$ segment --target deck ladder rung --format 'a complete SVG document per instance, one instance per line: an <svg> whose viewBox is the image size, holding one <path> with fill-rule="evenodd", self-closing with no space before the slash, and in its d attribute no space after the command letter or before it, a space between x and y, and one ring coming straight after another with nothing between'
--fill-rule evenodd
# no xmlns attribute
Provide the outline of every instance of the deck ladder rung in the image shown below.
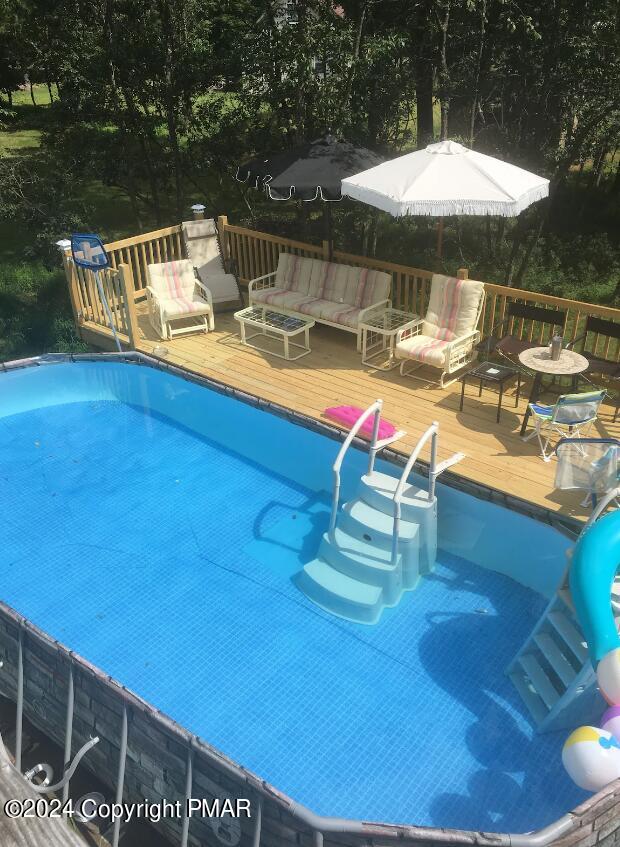
<svg viewBox="0 0 620 847"><path fill-rule="evenodd" d="M588 660L588 652L583 637L579 632L575 626L562 611L556 610L549 614L549 620L565 641L581 664Z"/></svg>
<svg viewBox="0 0 620 847"><path fill-rule="evenodd" d="M522 655L519 661L525 671L537 693L538 693L549 710L553 709L561 696L549 678L536 657L532 654Z"/></svg>
<svg viewBox="0 0 620 847"><path fill-rule="evenodd" d="M540 697L534 690L530 682L525 678L523 669L519 667L508 675L532 715L537 725L541 724L548 714L548 710Z"/></svg>
<svg viewBox="0 0 620 847"><path fill-rule="evenodd" d="M577 673L565 655L549 633L540 632L535 635L534 640L544 656L551 666L565 687L568 688L575 678Z"/></svg>

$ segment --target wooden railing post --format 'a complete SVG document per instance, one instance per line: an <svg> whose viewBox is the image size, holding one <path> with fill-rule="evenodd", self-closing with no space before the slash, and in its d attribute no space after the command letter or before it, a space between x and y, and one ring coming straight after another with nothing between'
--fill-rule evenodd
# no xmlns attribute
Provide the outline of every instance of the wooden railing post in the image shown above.
<svg viewBox="0 0 620 847"><path fill-rule="evenodd" d="M228 225L228 219L226 215L220 215L218 218L217 223L222 254L224 261L224 265L226 266L231 257L230 254L230 249L227 229Z"/></svg>
<svg viewBox="0 0 620 847"><path fill-rule="evenodd" d="M466 268L459 268L457 271L457 278L465 280L469 278L468 275L468 269Z"/></svg>
<svg viewBox="0 0 620 847"><path fill-rule="evenodd" d="M325 260L329 261L330 259L330 242L326 240L322 241L323 256Z"/></svg>
<svg viewBox="0 0 620 847"><path fill-rule="evenodd" d="M138 322L135 304L135 288L131 268L125 264L120 264L118 270L120 275L123 294L124 306L126 311L128 332L130 348L135 350L138 337Z"/></svg>
<svg viewBox="0 0 620 847"><path fill-rule="evenodd" d="M71 306L78 335L80 334L79 328L86 316L84 314L78 287L74 262L68 252L63 252L62 259L69 292Z"/></svg>

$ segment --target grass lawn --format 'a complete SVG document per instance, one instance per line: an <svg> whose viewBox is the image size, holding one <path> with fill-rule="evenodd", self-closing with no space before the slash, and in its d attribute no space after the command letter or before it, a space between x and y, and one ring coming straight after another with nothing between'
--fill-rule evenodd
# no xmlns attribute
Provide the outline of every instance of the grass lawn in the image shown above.
<svg viewBox="0 0 620 847"><path fill-rule="evenodd" d="M86 349L74 332L64 275L60 264L48 266L33 256L34 234L27 225L3 219L0 223L0 361L48 351ZM29 90L15 92L13 98L13 114L0 130L0 155L27 157L36 168L36 155L51 114L49 93L45 85L36 85L34 89L36 106L32 103ZM129 203L120 190L93 183L84 199L94 210L93 228L100 228L107 238L115 238L135 230L136 225Z"/></svg>

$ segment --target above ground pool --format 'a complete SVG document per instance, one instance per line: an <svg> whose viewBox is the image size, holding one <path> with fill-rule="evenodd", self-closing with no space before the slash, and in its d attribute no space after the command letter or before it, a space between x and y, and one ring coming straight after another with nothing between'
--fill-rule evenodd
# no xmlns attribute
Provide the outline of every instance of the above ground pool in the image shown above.
<svg viewBox="0 0 620 847"><path fill-rule="evenodd" d="M586 798L565 775L560 759L565 732L537 735L505 670L540 615L562 574L568 540L553 529L445 486L439 486L439 554L436 569L373 627L350 623L319 609L297 589L292 579L314 555L328 522L332 467L340 442L226 395L144 365L105 361L49 364L0 373L0 565L2 601L231 758L319 814L379 821L494 831L529 831L548 824ZM344 500L367 462L363 453L351 449L344 463ZM398 475L398 469L382 461L380 467Z"/></svg>

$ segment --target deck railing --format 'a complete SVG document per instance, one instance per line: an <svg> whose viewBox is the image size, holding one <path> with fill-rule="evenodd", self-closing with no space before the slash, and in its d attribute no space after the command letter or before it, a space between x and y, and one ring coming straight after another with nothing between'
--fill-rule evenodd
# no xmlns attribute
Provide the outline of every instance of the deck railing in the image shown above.
<svg viewBox="0 0 620 847"><path fill-rule="evenodd" d="M148 264L183 258L184 250L180 224L110 243L106 247L114 270L105 277L118 322L117 330L123 342L133 347L137 334L137 319L132 303L144 297ZM230 224L225 216L219 216L218 225L222 251L225 258L234 260L241 284L246 284L252 279L276 270L279 253L286 252L313 258L328 258L328 243L310 244ZM583 333L586 318L591 315L620 323L620 309L587 303L485 282L487 296L479 325L482 338L487 337L505 319L509 302L541 306L566 312L565 341L573 341ZM429 301L432 272L379 259L335 251L332 258L335 262L386 271L392 278L391 296L394 304L408 312L424 315ZM78 273L69 258L65 263L76 323L105 336L110 334L94 283L87 273ZM512 317L501 331L525 340L546 344L552 331L551 324ZM613 361L620 361L620 341L602 336L593 338L590 352ZM132 291L134 296L124 296L126 291ZM468 276L464 268L459 275Z"/></svg>
<svg viewBox="0 0 620 847"><path fill-rule="evenodd" d="M69 256L64 255L64 264L75 322L79 333L82 327L109 340L114 338L108 314L102 301L93 272L77 266ZM137 331L138 327L135 301L136 296L131 269L127 264L119 264L117 268L109 268L99 272L102 286L119 342L134 350L138 339Z"/></svg>

